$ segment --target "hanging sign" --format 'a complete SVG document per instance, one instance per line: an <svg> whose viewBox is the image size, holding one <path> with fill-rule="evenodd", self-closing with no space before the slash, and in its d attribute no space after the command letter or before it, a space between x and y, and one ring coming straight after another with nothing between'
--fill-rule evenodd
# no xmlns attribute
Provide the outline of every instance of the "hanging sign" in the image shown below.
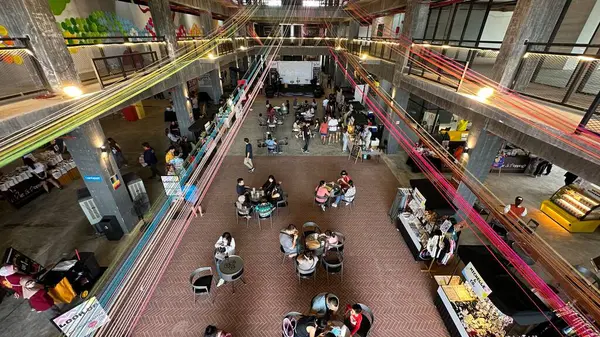
<svg viewBox="0 0 600 337"><path fill-rule="evenodd" d="M53 319L54 324L68 337L81 337L88 336L111 320L98 301L96 297L92 297L74 308L59 316Z"/></svg>
<svg viewBox="0 0 600 337"><path fill-rule="evenodd" d="M491 288L487 285L481 276L474 267L470 261L464 269L463 269L462 273L465 278L466 282L470 284L473 290L478 298L483 299L487 298L492 292Z"/></svg>

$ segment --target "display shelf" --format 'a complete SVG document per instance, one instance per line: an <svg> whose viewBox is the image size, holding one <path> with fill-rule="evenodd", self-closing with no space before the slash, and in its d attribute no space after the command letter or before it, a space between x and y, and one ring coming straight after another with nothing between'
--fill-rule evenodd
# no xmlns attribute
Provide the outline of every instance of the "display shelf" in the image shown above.
<svg viewBox="0 0 600 337"><path fill-rule="evenodd" d="M469 337L469 336L462 324L449 299L442 288L443 287L438 287L437 292L437 296L435 300L436 307L449 332L452 337Z"/></svg>
<svg viewBox="0 0 600 337"><path fill-rule="evenodd" d="M420 243L416 233L411 224L409 220L404 217L399 213L397 221L397 229L401 233L415 260L416 261L420 260L419 257L419 253L422 248L421 243Z"/></svg>

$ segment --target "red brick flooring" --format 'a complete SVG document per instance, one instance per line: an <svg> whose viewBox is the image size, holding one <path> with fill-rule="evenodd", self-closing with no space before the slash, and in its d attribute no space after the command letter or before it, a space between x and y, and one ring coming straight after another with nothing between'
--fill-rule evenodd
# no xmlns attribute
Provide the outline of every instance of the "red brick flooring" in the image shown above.
<svg viewBox="0 0 600 337"><path fill-rule="evenodd" d="M191 225L154 294L135 331L134 336L202 336L206 325L213 324L232 333L234 337L249 337L280 336L281 316L290 311L307 312L312 297L318 293L326 291L338 294L343 305L356 302L364 303L373 310L375 319L372 336L442 337L448 335L432 302L433 281L419 270L420 265L414 262L400 235L389 221L387 213L394 197L397 181L384 163L368 162L354 164L341 157L283 157L261 157L256 160L256 171L249 174L242 164L242 157L227 157L203 205L207 213ZM314 221L323 229L341 231L347 237L343 283L338 276L330 277L329 287L321 268L315 285L305 279L299 286L291 262L282 266L278 240L278 231L290 222L300 227L306 221ZM205 297L199 297L195 305L188 283L190 272L201 266L211 266L214 243L223 231L230 231L236 240L239 255L245 259L245 285L237 282L235 295L231 291L231 285L225 285L215 290L216 299L214 305ZM247 230L243 221L237 226L233 208L236 179L242 176L250 186L261 186L269 174L274 174L289 194L291 214L284 211L276 218L272 230L265 221L261 232L253 221ZM356 208L352 211L344 207L323 212L311 203L314 188L320 179L334 180L342 169L346 169L357 185Z"/></svg>

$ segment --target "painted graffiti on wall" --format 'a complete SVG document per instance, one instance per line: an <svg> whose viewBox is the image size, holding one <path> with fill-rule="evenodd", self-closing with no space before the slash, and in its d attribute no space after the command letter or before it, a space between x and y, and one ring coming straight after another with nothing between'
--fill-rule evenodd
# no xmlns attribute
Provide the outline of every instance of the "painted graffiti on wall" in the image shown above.
<svg viewBox="0 0 600 337"><path fill-rule="evenodd" d="M6 52L6 53L1 51L1 48L6 47L12 47L14 44L14 42L10 40L4 40L0 42L0 62L7 64L22 65L24 61L22 56L14 53ZM5 38L9 38L9 32L4 26L0 25L0 37Z"/></svg>

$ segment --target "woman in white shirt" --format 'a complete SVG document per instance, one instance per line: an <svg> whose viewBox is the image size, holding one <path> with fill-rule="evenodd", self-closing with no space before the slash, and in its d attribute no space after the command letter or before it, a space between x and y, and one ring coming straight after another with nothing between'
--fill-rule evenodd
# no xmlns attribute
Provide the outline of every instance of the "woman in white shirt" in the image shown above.
<svg viewBox="0 0 600 337"><path fill-rule="evenodd" d="M235 255L235 241L229 232L224 232L215 244L215 260L217 273L221 276L220 268L219 267L221 262L228 256ZM218 287L222 285L225 281L221 277L217 284Z"/></svg>
<svg viewBox="0 0 600 337"><path fill-rule="evenodd" d="M329 139L329 143L336 142L337 144L338 140L338 126L339 122L338 122L337 118L333 117L328 121Z"/></svg>
<svg viewBox="0 0 600 337"><path fill-rule="evenodd" d="M28 166L28 170L34 177L38 179L40 183L43 187L46 192L49 193L49 189L48 182L49 182L54 186L60 190L62 190L61 184L48 173L45 165L34 161L28 157L23 159L26 166Z"/></svg>

